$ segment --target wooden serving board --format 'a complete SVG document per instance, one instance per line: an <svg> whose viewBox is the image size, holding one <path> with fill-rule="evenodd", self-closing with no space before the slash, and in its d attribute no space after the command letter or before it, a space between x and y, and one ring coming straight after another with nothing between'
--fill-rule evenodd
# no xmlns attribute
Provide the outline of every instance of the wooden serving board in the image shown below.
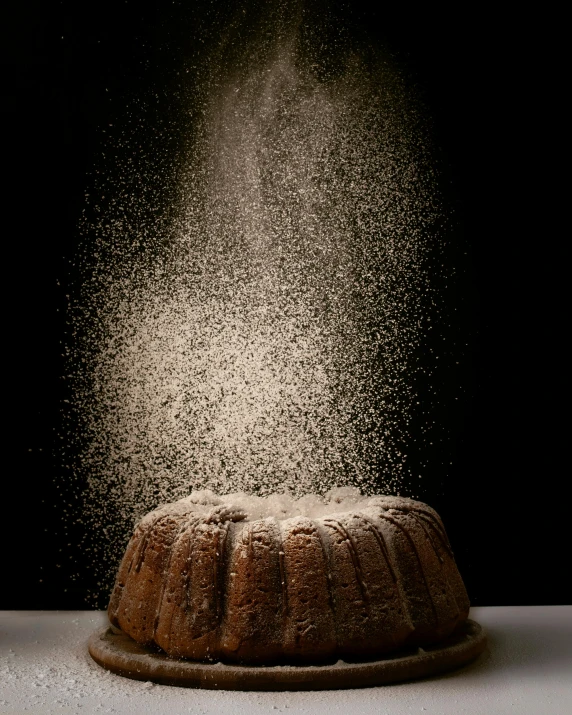
<svg viewBox="0 0 572 715"><path fill-rule="evenodd" d="M161 652L144 647L116 628L108 627L94 633L89 639L88 650L93 659L104 668L123 677L169 685L213 689L238 690L321 690L375 686L431 676L463 666L476 658L486 648L486 635L479 624L469 619L451 637L436 645L396 653L384 659L364 662L338 662L334 664L318 665L250 666L205 663L172 658Z"/></svg>

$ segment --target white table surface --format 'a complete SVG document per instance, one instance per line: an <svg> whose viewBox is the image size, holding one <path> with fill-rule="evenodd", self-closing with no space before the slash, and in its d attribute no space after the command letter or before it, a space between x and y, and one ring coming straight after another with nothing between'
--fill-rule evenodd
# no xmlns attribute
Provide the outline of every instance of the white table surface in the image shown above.
<svg viewBox="0 0 572 715"><path fill-rule="evenodd" d="M95 611L0 611L0 713L119 713L161 715L165 713L256 715L263 713L306 713L310 715L410 715L416 713L427 715L502 715L509 713L524 715L572 715L572 606L545 607L493 607L473 609L470 616L486 628L490 646L479 659L462 670L420 681L372 688L333 691L258 693L185 689L129 680L105 671L91 660L86 645L88 636L106 623L105 613Z"/></svg>

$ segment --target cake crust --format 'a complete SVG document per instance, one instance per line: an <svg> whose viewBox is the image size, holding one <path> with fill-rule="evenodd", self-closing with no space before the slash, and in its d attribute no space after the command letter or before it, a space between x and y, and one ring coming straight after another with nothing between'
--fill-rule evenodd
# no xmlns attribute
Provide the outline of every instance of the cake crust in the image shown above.
<svg viewBox="0 0 572 715"><path fill-rule="evenodd" d="M256 664L332 662L340 658L369 658L387 654L403 646L424 645L445 639L468 617L469 601L440 518L430 506L411 499L389 496L362 497L355 489L331 492L329 500L319 499L267 505L266 514L260 499L237 495L221 497L202 491L151 512L136 527L119 569L108 611L111 623L142 645L156 645L171 656L203 661Z"/></svg>

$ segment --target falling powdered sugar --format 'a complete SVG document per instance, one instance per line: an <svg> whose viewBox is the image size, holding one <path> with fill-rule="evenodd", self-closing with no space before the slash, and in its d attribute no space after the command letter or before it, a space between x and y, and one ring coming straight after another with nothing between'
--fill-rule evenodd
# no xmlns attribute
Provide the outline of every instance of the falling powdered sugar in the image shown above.
<svg viewBox="0 0 572 715"><path fill-rule="evenodd" d="M355 486L364 493L398 492L407 472L406 444L412 412L422 297L430 290L424 259L434 238L433 224L440 211L423 121L398 72L386 61L361 59L349 48L335 50L345 58L341 69L319 54L319 45L277 10L265 21L269 28L231 64L222 49L187 96L193 113L183 148L171 164L158 157L169 205L151 226L148 195L135 189L133 151L115 188L116 198L84 232L82 282L70 310L69 373L72 395L65 460L84 487L86 546L105 567L101 583L104 595L134 522L157 504L185 497L190 489L256 495L274 500L273 509L293 510L292 499L310 493L322 495L335 487ZM134 148L135 139L126 134L120 142Z"/></svg>

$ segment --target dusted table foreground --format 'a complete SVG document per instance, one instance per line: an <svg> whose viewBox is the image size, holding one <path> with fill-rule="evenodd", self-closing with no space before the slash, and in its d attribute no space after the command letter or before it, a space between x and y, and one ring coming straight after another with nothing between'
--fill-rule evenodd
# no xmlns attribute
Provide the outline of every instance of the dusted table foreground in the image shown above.
<svg viewBox="0 0 572 715"><path fill-rule="evenodd" d="M256 715L271 712L321 714L397 715L415 713L442 715L501 715L505 713L563 715L572 712L572 606L544 607L492 607L471 609L471 617L486 629L489 641L488 649L472 664L460 670L425 680L371 688L304 692L237 692L185 689L130 680L107 672L92 661L87 651L87 639L93 631L106 623L105 613L90 611L0 611L0 713L149 713L155 715L176 713Z"/></svg>

